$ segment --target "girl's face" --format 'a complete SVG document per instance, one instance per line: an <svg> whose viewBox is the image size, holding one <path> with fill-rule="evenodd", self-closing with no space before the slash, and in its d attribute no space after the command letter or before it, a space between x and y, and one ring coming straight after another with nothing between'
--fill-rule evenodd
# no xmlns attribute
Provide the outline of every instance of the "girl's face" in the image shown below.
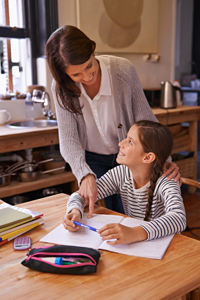
<svg viewBox="0 0 200 300"><path fill-rule="evenodd" d="M85 85L91 85L95 83L99 74L100 69L99 66L98 62L95 58L94 55L91 55L90 59L86 62L82 64L78 65L69 65L66 70L67 75L75 82L77 82L81 83Z"/></svg>
<svg viewBox="0 0 200 300"><path fill-rule="evenodd" d="M130 168L130 169L137 166L140 166L144 157L146 153L144 152L138 136L138 129L136 125L133 125L130 129L128 133L126 138L119 143L119 145L120 149L116 160L118 164L122 164Z"/></svg>

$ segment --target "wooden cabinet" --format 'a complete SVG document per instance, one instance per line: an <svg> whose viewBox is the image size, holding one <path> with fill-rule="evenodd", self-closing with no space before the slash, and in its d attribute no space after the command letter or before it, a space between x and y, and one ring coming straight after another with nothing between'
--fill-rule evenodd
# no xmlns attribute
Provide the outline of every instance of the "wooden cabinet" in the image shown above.
<svg viewBox="0 0 200 300"><path fill-rule="evenodd" d="M175 126L181 126L178 130L173 133L174 137L174 144L172 154L179 153L179 152L188 151L193 156L175 161L179 168L181 176L197 180L197 150L198 128L198 120L200 120L200 107L190 106L182 106L175 109L163 109L159 108L151 109L157 118L159 122L165 125L169 125L172 129L172 133ZM190 123L188 127L182 127L180 124L184 122Z"/></svg>
<svg viewBox="0 0 200 300"><path fill-rule="evenodd" d="M0 126L0 153L12 152L31 148L35 148L52 145L55 145L59 143L58 136L58 131L57 127L43 129L39 128L29 129L12 129L5 126ZM71 191L73 192L78 189L77 181L75 177L71 171L64 171L66 172L56 175L42 174L38 180L30 182L24 182L12 181L9 185L4 187L0 187L0 197L2 198L11 196L23 193L40 189L52 186L66 183L71 182Z"/></svg>

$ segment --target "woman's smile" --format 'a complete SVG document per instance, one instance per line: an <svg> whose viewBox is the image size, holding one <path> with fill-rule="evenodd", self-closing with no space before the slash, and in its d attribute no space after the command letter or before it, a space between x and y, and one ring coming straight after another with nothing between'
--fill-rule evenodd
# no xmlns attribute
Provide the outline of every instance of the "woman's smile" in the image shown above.
<svg viewBox="0 0 200 300"><path fill-rule="evenodd" d="M81 83L86 85L90 85L95 83L100 70L99 65L97 61L93 55L91 55L90 59L84 63L80 65L69 65L66 70L66 72L68 75L73 81Z"/></svg>
<svg viewBox="0 0 200 300"><path fill-rule="evenodd" d="M86 80L85 79L85 83L88 83L93 80L94 76L94 72L91 77L88 81ZM84 81L84 80L83 79L83 81Z"/></svg>

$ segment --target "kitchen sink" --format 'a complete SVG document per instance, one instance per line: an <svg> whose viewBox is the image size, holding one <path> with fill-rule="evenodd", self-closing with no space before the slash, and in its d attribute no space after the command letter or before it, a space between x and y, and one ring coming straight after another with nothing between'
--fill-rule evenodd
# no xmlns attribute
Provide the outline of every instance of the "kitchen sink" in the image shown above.
<svg viewBox="0 0 200 300"><path fill-rule="evenodd" d="M41 128L57 126L57 122L56 120L52 120L43 119L39 120L29 120L18 122L13 122L5 125L10 128L18 128L16 129L23 128L32 128L36 127L37 128Z"/></svg>

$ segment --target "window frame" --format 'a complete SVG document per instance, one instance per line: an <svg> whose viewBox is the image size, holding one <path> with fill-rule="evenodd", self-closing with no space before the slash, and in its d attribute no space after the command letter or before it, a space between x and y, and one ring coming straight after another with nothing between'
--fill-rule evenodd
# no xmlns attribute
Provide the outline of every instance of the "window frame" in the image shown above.
<svg viewBox="0 0 200 300"><path fill-rule="evenodd" d="M22 0L22 6L23 12L22 12L24 20L25 27L21 28L17 27L4 26L0 26L0 37L10 39L12 38L21 39L29 38L31 42L31 54L32 84L37 84L37 69L36 60L37 58L45 55L45 45L47 40L53 31L55 31L58 27L58 7L57 0Z"/></svg>

